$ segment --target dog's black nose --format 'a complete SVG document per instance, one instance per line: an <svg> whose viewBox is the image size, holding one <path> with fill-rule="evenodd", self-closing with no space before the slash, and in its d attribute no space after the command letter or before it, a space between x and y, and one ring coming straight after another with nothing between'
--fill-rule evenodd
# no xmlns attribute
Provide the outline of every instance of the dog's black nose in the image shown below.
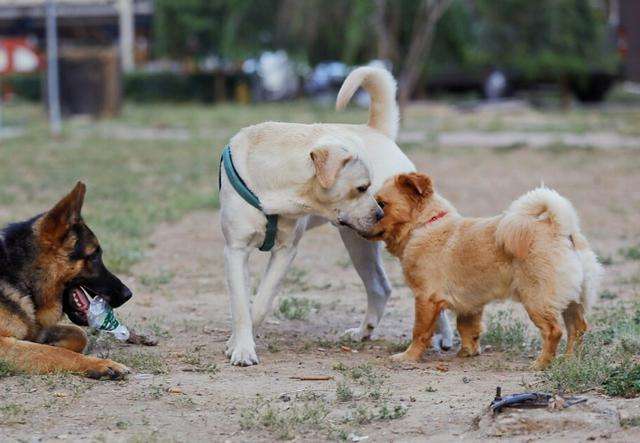
<svg viewBox="0 0 640 443"><path fill-rule="evenodd" d="M123 290L122 295L122 302L123 304L127 302L128 300L132 298L133 294L131 290L130 289L125 287Z"/></svg>
<svg viewBox="0 0 640 443"><path fill-rule="evenodd" d="M375 216L376 221L380 221L384 216L384 211L379 207L376 209Z"/></svg>

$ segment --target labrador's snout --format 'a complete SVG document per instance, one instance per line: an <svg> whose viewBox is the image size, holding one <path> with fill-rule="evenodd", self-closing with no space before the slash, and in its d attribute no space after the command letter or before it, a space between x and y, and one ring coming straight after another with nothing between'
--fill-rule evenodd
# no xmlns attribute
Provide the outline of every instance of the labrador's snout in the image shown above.
<svg viewBox="0 0 640 443"><path fill-rule="evenodd" d="M383 209L378 206L375 212L374 219L375 217L376 222L378 222L384 217L384 213Z"/></svg>

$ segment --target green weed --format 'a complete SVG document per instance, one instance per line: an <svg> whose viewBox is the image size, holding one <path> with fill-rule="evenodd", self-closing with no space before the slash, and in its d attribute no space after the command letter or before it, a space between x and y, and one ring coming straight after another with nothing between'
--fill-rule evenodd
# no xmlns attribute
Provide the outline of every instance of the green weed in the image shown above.
<svg viewBox="0 0 640 443"><path fill-rule="evenodd" d="M619 251L622 256L626 259L635 261L640 260L640 246L633 246L631 247L625 248L621 248Z"/></svg>
<svg viewBox="0 0 640 443"><path fill-rule="evenodd" d="M312 310L317 310L320 308L320 304L305 298L284 297L280 300L276 315L282 318L290 320L307 320Z"/></svg>
<svg viewBox="0 0 640 443"><path fill-rule="evenodd" d="M155 352L139 351L129 352L122 350L115 350L104 356L143 373L160 374L165 374L169 372L169 369L165 357Z"/></svg>
<svg viewBox="0 0 640 443"><path fill-rule="evenodd" d="M640 351L640 305L626 306L621 304L612 309L608 309L604 315L595 316L592 329L584 335L582 345L578 348L573 356L561 356L555 359L550 366L541 376L543 384L549 389L559 389L569 392L581 392L592 389L600 389L611 396L634 397L640 395L640 366L634 359Z"/></svg>
<svg viewBox="0 0 640 443"><path fill-rule="evenodd" d="M491 345L498 350L517 353L521 353L527 350L530 346L530 341L528 337L527 328L526 324L519 320L513 318L512 314L508 311L502 310L488 318L486 332L482 338L482 343Z"/></svg>

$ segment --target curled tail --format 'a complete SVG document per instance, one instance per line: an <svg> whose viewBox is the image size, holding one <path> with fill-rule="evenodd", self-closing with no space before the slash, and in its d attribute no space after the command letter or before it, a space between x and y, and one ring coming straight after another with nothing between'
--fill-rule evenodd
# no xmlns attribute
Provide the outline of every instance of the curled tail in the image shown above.
<svg viewBox="0 0 640 443"><path fill-rule="evenodd" d="M363 87L369 94L371 98L370 111L368 126L381 132L393 140L395 140L398 132L399 120L399 113L398 106L396 102L396 83L391 73L384 69L371 67L360 67L351 72L345 80L338 94L335 107L339 110L344 108L348 103L359 87Z"/></svg>
<svg viewBox="0 0 640 443"><path fill-rule="evenodd" d="M544 222L557 234L561 236L569 237L580 232L578 217L575 210L570 202L555 191L545 187L540 187L529 192L515 200L506 211L496 230L496 239L500 245L504 246L507 251L519 258L525 259L529 252L539 223Z"/></svg>
<svg viewBox="0 0 640 443"><path fill-rule="evenodd" d="M583 275L581 286L581 303L586 310L595 300L603 270L587 240L580 231L578 216L571 202L553 190L545 187L541 187L531 191L514 201L507 210L498 225L495 236L498 244L503 246L505 250L520 259L526 259L530 251L536 236L542 226L546 226L554 234L568 239L577 254L581 264Z"/></svg>

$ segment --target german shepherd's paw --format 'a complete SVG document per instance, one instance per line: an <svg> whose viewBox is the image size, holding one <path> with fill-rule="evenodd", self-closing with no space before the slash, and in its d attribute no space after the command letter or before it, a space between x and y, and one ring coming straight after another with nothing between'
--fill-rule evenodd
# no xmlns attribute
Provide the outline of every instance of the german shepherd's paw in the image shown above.
<svg viewBox="0 0 640 443"><path fill-rule="evenodd" d="M122 380L131 372L129 368L119 363L106 359L95 359L85 371L85 375L90 378L99 379Z"/></svg>

